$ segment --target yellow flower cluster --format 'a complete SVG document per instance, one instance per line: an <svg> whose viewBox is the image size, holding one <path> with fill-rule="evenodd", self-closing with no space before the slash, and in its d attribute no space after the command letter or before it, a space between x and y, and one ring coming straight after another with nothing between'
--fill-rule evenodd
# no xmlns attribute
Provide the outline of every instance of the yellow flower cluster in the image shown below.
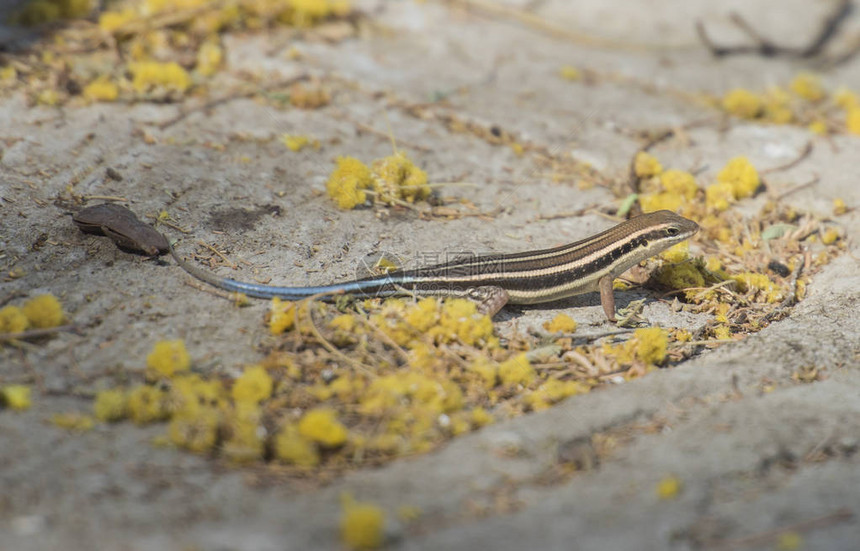
<svg viewBox="0 0 860 551"><path fill-rule="evenodd" d="M721 108L728 113L741 118L759 120L776 124L784 124L797 123L806 125L809 130L818 134L825 134L840 130L831 123L839 118L835 115L838 109L844 111L845 129L850 133L860 134L860 104L856 93L845 88L838 89L830 95L818 76L810 73L800 73L785 87L772 87L761 94L745 89L734 89L725 94L720 101Z"/></svg>
<svg viewBox="0 0 860 551"><path fill-rule="evenodd" d="M589 387L578 381L564 381L556 379L549 379L534 391L525 396L525 402L535 411L543 410L564 399L577 394L584 393L590 391Z"/></svg>
<svg viewBox="0 0 860 551"><path fill-rule="evenodd" d="M576 331L577 323L571 317L566 314L560 313L555 316L552 320L543 324L544 328L551 333L555 333L559 332L564 333L572 333Z"/></svg>
<svg viewBox="0 0 860 551"><path fill-rule="evenodd" d="M16 411L23 411L31 408L31 391L30 387L23 385L8 385L0 387L0 405Z"/></svg>
<svg viewBox="0 0 860 551"><path fill-rule="evenodd" d="M160 90L172 91L181 93L186 91L191 85L191 78L185 69L175 62L141 61L129 64L129 69L133 76L132 85L137 92L142 93Z"/></svg>
<svg viewBox="0 0 860 551"><path fill-rule="evenodd" d="M285 134L281 136L281 140L288 149L292 151L297 152L309 146L316 150L320 149L320 142L307 136L301 135L295 135Z"/></svg>
<svg viewBox="0 0 860 551"><path fill-rule="evenodd" d="M91 82L85 86L82 93L84 97L91 101L102 101L106 102L115 101L119 95L119 87L106 76L101 76Z"/></svg>
<svg viewBox="0 0 860 551"><path fill-rule="evenodd" d="M152 350L147 357L147 376L154 378L165 377L170 378L178 372L187 371L190 367L190 357L187 351L183 340L179 339L178 340L162 341L157 342Z"/></svg>
<svg viewBox="0 0 860 551"><path fill-rule="evenodd" d="M357 502L349 494L344 494L341 498L343 511L340 522L340 532L342 541L348 548L356 550L364 550L377 549L382 545L384 537L385 513L381 508L371 503Z"/></svg>
<svg viewBox="0 0 860 551"><path fill-rule="evenodd" d="M646 152L640 151L634 159L634 172L641 181L640 187L643 191L638 198L643 212L652 212L660 210L678 211L692 203L697 194L699 189L694 176L687 172L673 169L665 170L660 162L652 155Z"/></svg>
<svg viewBox="0 0 860 551"><path fill-rule="evenodd" d="M653 212L659 210L664 210L678 211L682 206L691 202L697 194L698 188L694 176L687 172L672 169L659 174L659 190L651 193L645 193L640 196L640 203L644 212Z"/></svg>
<svg viewBox="0 0 860 551"><path fill-rule="evenodd" d="M62 307L57 298L49 294L43 294L26 301L21 307L10 305L0 308L0 333L17 333L32 329L43 329L60 326L65 320L65 316Z"/></svg>
<svg viewBox="0 0 860 551"><path fill-rule="evenodd" d="M661 163L652 155L644 151L639 151L634 158L634 172L638 178L649 178L661 174L663 170Z"/></svg>
<svg viewBox="0 0 860 551"><path fill-rule="evenodd" d="M613 345L608 343L603 345L603 351L607 356L615 357L621 365L631 365L634 361L638 361L650 368L661 364L665 361L668 347L668 335L665 329L657 327L652 328L643 328L635 330L633 338L621 344Z"/></svg>
<svg viewBox="0 0 860 551"><path fill-rule="evenodd" d="M367 201L367 190L374 190L374 201L391 204L401 201L411 202L427 198L431 192L427 180L427 174L419 168L402 152L372 162L371 169L360 161L350 157L340 157L337 161L337 166L330 176L326 186L329 195L341 209L351 209Z"/></svg>
<svg viewBox="0 0 860 551"><path fill-rule="evenodd" d="M559 76L564 79L570 81L576 81L581 79L582 77L581 71L575 67L569 65L565 65L559 69Z"/></svg>
<svg viewBox="0 0 860 551"><path fill-rule="evenodd" d="M328 179L326 186L328 194L336 203L339 208L348 210L365 203L367 196L365 191L373 186L373 179L369 168L363 162L351 157L338 157L337 166Z"/></svg>
<svg viewBox="0 0 860 551"><path fill-rule="evenodd" d="M730 278L736 281L741 292L752 292L754 295L760 293L769 304L783 300L783 296L782 292L779 288L767 275L758 273L746 272L734 275Z"/></svg>
<svg viewBox="0 0 860 551"><path fill-rule="evenodd" d="M437 343L459 342L473 346L494 346L498 341L493 335L493 325L489 316L478 314L476 304L466 299L451 298L443 302L433 297L427 297L412 305L408 305L402 300L388 300L379 313L371 316L370 321L382 330L396 342L403 346L412 346L427 338Z"/></svg>
<svg viewBox="0 0 860 551"><path fill-rule="evenodd" d="M717 176L717 182L706 189L706 205L718 211L728 210L729 205L737 200L752 196L760 186L760 179L757 171L746 157L737 157L730 160Z"/></svg>

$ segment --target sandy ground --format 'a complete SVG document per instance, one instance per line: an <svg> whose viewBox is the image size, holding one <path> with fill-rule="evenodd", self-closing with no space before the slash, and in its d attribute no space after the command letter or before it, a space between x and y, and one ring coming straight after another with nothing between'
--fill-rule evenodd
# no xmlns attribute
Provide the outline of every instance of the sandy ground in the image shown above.
<svg viewBox="0 0 860 551"><path fill-rule="evenodd" d="M259 358L256 347L267 338L261 322L265 302L241 309L187 285L187 277L171 264L137 258L77 231L56 199L75 178L79 195L125 195L140 215L170 210L196 239L217 243L255 267L242 267L242 276L272 276L272 283L316 284L350 277L363 256L389 250L414 261L443 250L510 251L549 246L583 237L609 225L597 215L537 221L537 217L613 201L607 190L551 183L512 151L410 116L393 103L419 103L445 93L453 114L513 132L526 141L573 154L611 178L624 179L630 158L639 146L631 131L679 125L714 114L670 91L721 93L734 85L757 89L786 80L808 66L796 61L747 57L714 60L697 41L693 22L702 17L719 40L742 40L725 19L730 10L740 11L766 34L797 45L807 42L830 2L624 2L547 0L536 13L560 26L605 39L606 44L585 44L433 2L364 2L376 21L372 31L338 44L298 41L287 31L229 37L225 87L236 84L240 70L282 79L306 70L325 77L334 102L320 111L275 110L252 100L238 99L160 130L157 125L196 104L95 105L68 109L31 107L19 96L0 99L0 271L23 270L24 277L0 282L1 294L50 292L60 297L72 319L87 326L81 334L63 334L24 352L0 349L0 383L38 375L41 391L27 413L0 412L0 550L338 549L339 494L346 490L393 513L403 505L421 508L419 521L388 525L390 549L773 549L780 529L799 535L802 549L856 549L860 538L860 316L860 276L856 249L824 268L791 316L740 342L635 381L568 400L556 407L459 438L437 452L348 475L321 489L292 481L274 481L252 470L228 470L206 459L149 444L164 427L101 426L79 436L44 423L52 413L88 408L88 400L72 397L93 373L139 369L155 340L183 337L196 361L209 369L230 371ZM371 159L389 155L388 123L403 149L438 181L465 180L480 184L455 190L484 210L504 208L496 220L421 221L406 213L378 219L371 210L338 211L320 192L336 154ZM777 166L794 158L813 135L801 128L736 123L725 133L712 126L689 130L689 144L669 143L654 150L671 167L704 165L710 177L730 158L744 153L758 166ZM860 206L860 138L817 139L810 159L768 180L778 190L820 176L819 185L789 195L788 203L827 215L836 196ZM566 451L598 433L629 434L610 458L573 477L550 481L541 476ZM507 312L496 321L499 332L541 323L559 311L571 312L584 325L601 320L601 308L592 296L559 305ZM558 68L566 64L629 77L626 82L571 83L557 77ZM695 328L702 321L654 303L645 313L655 322ZM321 151L287 152L276 138L285 132L311 135L325 144ZM860 89L860 62L852 61L825 74L826 82ZM684 482L677 500L659 501L653 487L669 474ZM825 369L826 379L801 386L790 375L809 364ZM860 237L857 213L841 218L853 243ZM102 177L108 165L123 174L122 182ZM291 61L282 52L295 45L305 58ZM358 131L354 120L382 131L383 135ZM157 144L144 143L141 129L155 137ZM765 200L757 197L747 205L751 213ZM653 424L654 431L628 430Z"/></svg>

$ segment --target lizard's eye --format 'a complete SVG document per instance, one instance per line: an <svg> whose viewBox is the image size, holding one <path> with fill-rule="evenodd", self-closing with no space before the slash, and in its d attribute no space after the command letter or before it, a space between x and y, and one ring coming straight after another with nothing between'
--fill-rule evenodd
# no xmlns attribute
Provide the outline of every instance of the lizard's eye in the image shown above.
<svg viewBox="0 0 860 551"><path fill-rule="evenodd" d="M678 235L681 231L677 228L675 227L670 227L666 229L666 234L669 236L674 236Z"/></svg>

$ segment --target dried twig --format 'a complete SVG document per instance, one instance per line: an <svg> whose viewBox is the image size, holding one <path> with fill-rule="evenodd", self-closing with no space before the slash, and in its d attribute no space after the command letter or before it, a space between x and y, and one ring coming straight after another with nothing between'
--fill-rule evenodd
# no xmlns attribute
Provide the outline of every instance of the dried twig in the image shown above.
<svg viewBox="0 0 860 551"><path fill-rule="evenodd" d="M787 196L800 190L816 185L820 180L819 176L816 175L813 179L809 181L792 187L776 195L775 200L778 201L783 199Z"/></svg>
<svg viewBox="0 0 860 551"><path fill-rule="evenodd" d="M0 333L0 342L5 341L24 340L38 338L55 334L59 332L67 331L70 332L78 332L81 328L81 326L77 324L68 324L50 328L38 329L33 329L21 332L13 333Z"/></svg>
<svg viewBox="0 0 860 551"><path fill-rule="evenodd" d="M159 129L163 130L180 122L193 113L208 111L220 105L225 104L238 99L242 99L254 96L261 93L290 86L294 84L311 78L310 74L306 73L302 73L293 77L272 84L261 88L255 88L249 91L230 94L224 97L218 98L205 103L197 107L181 112L174 117L158 125Z"/></svg>
<svg viewBox="0 0 860 551"><path fill-rule="evenodd" d="M792 274L788 294L784 300L773 310L763 317L764 321L769 322L781 319L785 315L787 310L793 306L798 302L797 291L797 281L803 270L805 262L798 260L795 268Z"/></svg>
<svg viewBox="0 0 860 551"><path fill-rule="evenodd" d="M13 300L17 298L27 296L27 293L20 291L13 291L4 297L0 299L0 307L4 306Z"/></svg>
<svg viewBox="0 0 860 551"><path fill-rule="evenodd" d="M379 130L367 124L361 122L343 113L335 113L334 117L348 122L354 125L361 131L370 133L374 135L382 137L386 139L390 139L390 134L385 131ZM424 152L428 152L432 151L432 148L406 141L398 137L396 141L398 145Z"/></svg>
<svg viewBox="0 0 860 551"><path fill-rule="evenodd" d="M231 268L235 269L238 268L238 265L231 261L222 253L216 249L216 248L199 239L198 244L206 248L219 257Z"/></svg>
<svg viewBox="0 0 860 551"><path fill-rule="evenodd" d="M339 350L330 342L324 337L314 323L312 309L310 306L307 310L308 326L313 335L322 346L330 353L360 371L371 377L377 377L372 367L366 365L348 356ZM321 294L310 297L306 300L312 303L316 299L327 294L322 292ZM296 316L298 317L299 308L297 306L296 311Z"/></svg>
<svg viewBox="0 0 860 551"><path fill-rule="evenodd" d="M811 154L814 148L812 141L808 141L799 155L794 159L787 163L766 169L760 170L758 174L766 174L788 170L799 164Z"/></svg>
<svg viewBox="0 0 860 551"><path fill-rule="evenodd" d="M572 211L567 211L545 215L539 215L535 220L552 220L566 218L576 218L588 213L594 209L598 208L598 204L595 203L586 207Z"/></svg>
<svg viewBox="0 0 860 551"><path fill-rule="evenodd" d="M798 522L765 532L740 538L710 541L704 545L709 548L732 549L754 546L763 546L771 542L787 532L794 532L805 531L820 528L852 519L854 515L853 511L847 507L843 507L829 514L803 521Z"/></svg>
<svg viewBox="0 0 860 551"><path fill-rule="evenodd" d="M697 21L696 28L699 38L715 57L721 57L735 55L756 54L765 57L809 58L817 56L838 33L842 25L852 10L853 5L852 0L840 0L833 11L824 20L820 29L813 39L807 46L798 48L778 45L761 35L740 14L732 13L729 19L751 39L752 44L735 46L721 46L714 43L707 34L702 21Z"/></svg>

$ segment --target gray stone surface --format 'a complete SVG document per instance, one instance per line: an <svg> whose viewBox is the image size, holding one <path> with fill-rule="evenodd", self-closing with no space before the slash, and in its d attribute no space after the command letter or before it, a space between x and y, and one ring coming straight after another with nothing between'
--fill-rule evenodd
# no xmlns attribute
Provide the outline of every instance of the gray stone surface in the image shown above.
<svg viewBox="0 0 860 551"><path fill-rule="evenodd" d="M161 131L155 125L194 105L95 105L83 108L27 107L22 96L0 98L0 269L22 268L25 277L0 283L0 297L15 290L56 293L75 322L89 325L81 335L63 334L30 350L0 349L0 384L38 375L42 390L27 413L0 412L0 549L337 549L338 496L345 489L394 513L402 504L419 507L423 516L407 526L391 520L391 549L697 549L793 525L803 538L803 549L856 549L860 538L860 339L858 250L854 247L815 277L808 296L789 317L744 340L635 381L570 399L556 407L466 435L434 453L347 475L321 490L247 470L227 470L206 459L149 445L163 427L101 426L83 435L70 434L43 422L52 414L88 407L88 400L50 394L87 388L86 377L107 368L140 370L154 341L182 337L198 366L228 371L258 359L254 347L267 338L261 322L265 302L241 309L191 287L177 267L129 256L105 241L81 235L54 201L74 178L76 194L128 196L139 215L168 210L193 232L180 246L202 239L228 248L233 258L247 260L239 275L310 285L350 277L364 255L391 250L409 259L440 250L516 251L572 241L609 225L598 216L539 221L536 217L612 201L607 190L549 183L526 157L404 114L395 101L420 102L448 93L449 113L514 132L528 142L571 153L613 178L622 179L637 145L630 131L682 124L714 113L677 97L670 90L722 92L735 85L758 89L788 80L804 64L751 57L714 60L696 43L693 21L706 17L715 38L740 40L724 15L738 9L770 36L801 45L810 37L830 2L548 2L538 4L537 13L561 26L612 41L616 46L595 46L558 39L520 25L432 2L362 3L375 17L361 38L337 44L296 41L286 32L227 38L229 71L220 78L225 90L248 74L290 76L306 69L327 78L334 104L318 111L274 110L251 100L235 100ZM358 132L349 118L385 131L386 117L402 146L436 181L466 180L480 185L451 190L483 209L506 208L491 224L474 218L430 223L407 213L378 220L371 210L339 211L319 192L337 154L373 159L392 152L386 137ZM759 167L780 165L797 155L812 135L800 128L736 123L727 132L711 127L690 130L691 144L658 146L656 152L667 165L682 168L704 165L707 180L731 157L744 153ZM821 183L788 196L788 202L826 215L835 196L860 206L860 137L815 139L815 150L804 164L768 177L769 186L780 191L818 174ZM554 463L559 447L599 432L628 434L598 468L550 483L541 478ZM499 317L497 329L535 325L567 310L584 326L601 319L599 302L587 297ZM560 80L556 72L564 63L633 78L649 86L604 82L592 86ZM322 151L287 152L276 138L284 132L311 135L324 143ZM860 90L860 63L853 61L825 74L826 81ZM684 483L678 500L658 501L654 485L671 473ZM799 386L789 378L796 369L813 364L825 368L826 380ZM699 324L657 304L648 309L648 318L668 325ZM475 516L469 506L509 499L513 511ZM857 212L840 218L853 242L860 236ZM845 511L854 515L809 528L804 522ZM735 543L735 549L773 548L773 539ZM124 174L122 183L101 178L106 165ZM293 45L306 55L291 62L281 53ZM158 138L157 146L143 143L141 129ZM42 232L48 243L36 251L30 246ZM759 196L746 204L751 213L767 199Z"/></svg>

